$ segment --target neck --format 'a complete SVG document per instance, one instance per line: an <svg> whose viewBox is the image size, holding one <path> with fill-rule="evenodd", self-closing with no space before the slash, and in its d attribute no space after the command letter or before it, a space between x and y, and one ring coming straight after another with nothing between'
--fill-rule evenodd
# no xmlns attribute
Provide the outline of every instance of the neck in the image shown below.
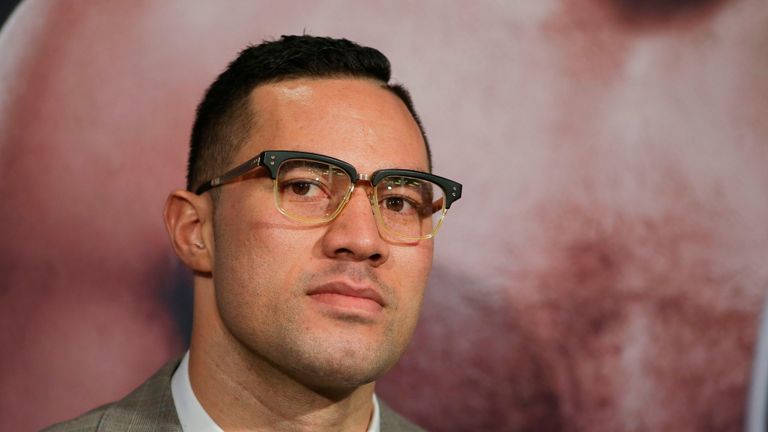
<svg viewBox="0 0 768 432"><path fill-rule="evenodd" d="M275 431L364 431L368 426L372 412L373 383L350 389L326 388L314 388L304 384L239 343L226 328L219 317L213 296L213 289L203 289L195 288L195 313L190 352L189 368L190 380L195 395L211 418L225 430ZM201 296L209 296L211 301L202 301Z"/></svg>

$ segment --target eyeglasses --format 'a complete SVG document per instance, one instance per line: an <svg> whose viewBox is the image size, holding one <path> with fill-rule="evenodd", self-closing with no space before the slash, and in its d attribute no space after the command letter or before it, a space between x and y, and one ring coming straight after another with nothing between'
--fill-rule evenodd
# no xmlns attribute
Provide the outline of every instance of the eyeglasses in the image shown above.
<svg viewBox="0 0 768 432"><path fill-rule="evenodd" d="M259 167L266 167L273 182L275 204L280 213L292 219L303 223L312 224L329 222L339 215L350 198L357 182L370 183L372 192L368 194L380 231L384 231L404 240L428 239L435 236L443 221L448 208L461 197L462 185L451 180L425 172L401 169L385 169L376 171L370 175L361 174L350 164L335 158L313 153L292 151L266 151L220 176L204 183L194 192L199 195L213 188L235 181Z"/></svg>

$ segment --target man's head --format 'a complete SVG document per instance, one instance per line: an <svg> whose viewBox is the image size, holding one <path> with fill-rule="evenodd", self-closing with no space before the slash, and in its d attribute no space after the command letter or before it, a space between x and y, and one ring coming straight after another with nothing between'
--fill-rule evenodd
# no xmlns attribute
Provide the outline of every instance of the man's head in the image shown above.
<svg viewBox="0 0 768 432"><path fill-rule="evenodd" d="M361 46L348 40L309 36L284 36L280 39L248 47L228 67L208 89L203 100L198 107L191 138L186 189L193 191L203 181L220 174L230 164L232 156L246 141L259 116L249 101L250 92L259 85L301 78L365 78L380 82L382 86L397 96L406 106L419 127L424 140L431 168L431 157L427 139L408 92L402 85L389 83L391 75L390 62L381 52L373 48Z"/></svg>
<svg viewBox="0 0 768 432"><path fill-rule="evenodd" d="M399 187L410 191L422 184L432 167L424 136L405 88L389 85L389 62L380 52L345 41L300 36L245 49L211 87L200 106L193 133L188 189L194 190L203 183L251 159L258 163L244 175L226 182L208 182L218 193L214 201L209 192L175 191L167 201L165 220L178 256L195 271L195 317L191 350L204 351L220 365L230 365L232 370L270 369L308 388L328 390L352 390L373 381L394 364L405 349L416 324L432 260L433 239L397 239L382 232L381 208L393 202L380 203L373 197ZM323 203L340 171L305 169L301 178L270 178L269 162L253 158L266 150L315 153L346 162L360 174L339 212L321 223L308 223L286 216L279 198L284 192L303 209ZM382 187L374 173L395 168L415 172L415 181L394 180ZM406 210L417 207L413 201L395 201L394 223L407 223ZM427 197L433 213L446 203L429 193L411 198Z"/></svg>

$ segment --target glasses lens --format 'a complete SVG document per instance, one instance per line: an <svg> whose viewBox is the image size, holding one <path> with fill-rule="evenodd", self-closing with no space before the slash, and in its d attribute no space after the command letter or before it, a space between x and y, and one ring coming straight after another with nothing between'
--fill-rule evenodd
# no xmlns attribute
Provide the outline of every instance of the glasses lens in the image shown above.
<svg viewBox="0 0 768 432"><path fill-rule="evenodd" d="M375 189L377 206L377 212L380 217L385 229L398 236L409 239L429 238L435 234L441 223L445 213L445 195L441 187L431 181L404 176L390 176L384 178L377 184Z"/></svg>
<svg viewBox="0 0 768 432"><path fill-rule="evenodd" d="M352 183L350 178L345 171L335 165L311 160L293 159L285 162L279 166L275 188L278 209L289 217L310 222L319 222L331 219L340 207L351 188Z"/></svg>

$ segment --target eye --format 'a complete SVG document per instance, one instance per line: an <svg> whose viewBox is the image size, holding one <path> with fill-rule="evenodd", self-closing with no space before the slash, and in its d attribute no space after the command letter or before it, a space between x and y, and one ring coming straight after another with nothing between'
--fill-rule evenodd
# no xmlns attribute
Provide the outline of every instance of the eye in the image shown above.
<svg viewBox="0 0 768 432"><path fill-rule="evenodd" d="M385 209L397 212L403 211L402 210L405 205L405 201L400 197L390 197L385 199Z"/></svg>
<svg viewBox="0 0 768 432"><path fill-rule="evenodd" d="M400 213L410 213L416 210L416 206L410 200L402 196L390 196L382 199L382 205L383 209L391 212Z"/></svg>
<svg viewBox="0 0 768 432"><path fill-rule="evenodd" d="M292 183L290 186L293 193L297 195L306 195L309 193L312 186L310 183L306 182L295 182L297 183Z"/></svg>
<svg viewBox="0 0 768 432"><path fill-rule="evenodd" d="M327 199L329 195L324 185L318 183L307 179L296 179L296 180L285 182L281 185L281 193L287 198L291 198L297 200L308 200Z"/></svg>

